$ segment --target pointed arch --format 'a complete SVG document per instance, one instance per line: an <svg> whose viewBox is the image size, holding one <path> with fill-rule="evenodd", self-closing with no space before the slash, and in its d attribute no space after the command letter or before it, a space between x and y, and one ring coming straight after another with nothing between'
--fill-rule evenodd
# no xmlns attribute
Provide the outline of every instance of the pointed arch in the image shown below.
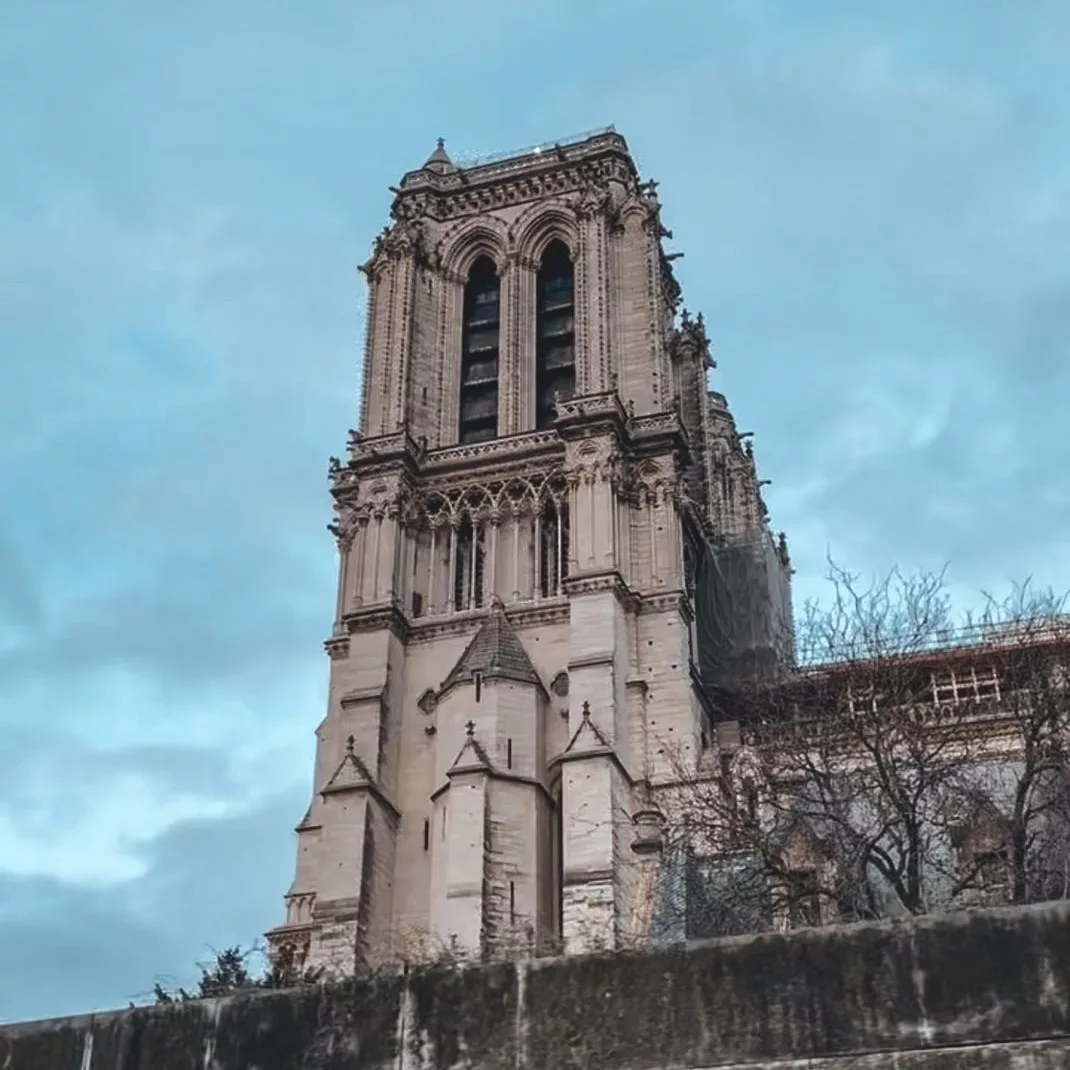
<svg viewBox="0 0 1070 1070"><path fill-rule="evenodd" d="M517 219L510 230L513 248L520 259L529 264L536 264L541 258L547 246L555 240L562 242L574 258L578 245L578 223L574 212L564 204L536 204Z"/></svg>
<svg viewBox="0 0 1070 1070"><path fill-rule="evenodd" d="M491 215L475 220L466 220L447 230L443 235L437 246L440 261L448 275L458 280L466 280L475 262L482 257L489 258L500 276L505 266L508 241L508 231L504 224Z"/></svg>

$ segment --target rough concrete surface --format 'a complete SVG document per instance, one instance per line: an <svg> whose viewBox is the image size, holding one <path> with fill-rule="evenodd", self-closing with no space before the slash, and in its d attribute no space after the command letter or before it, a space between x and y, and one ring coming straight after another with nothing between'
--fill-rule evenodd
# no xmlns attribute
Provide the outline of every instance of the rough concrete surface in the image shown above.
<svg viewBox="0 0 1070 1070"><path fill-rule="evenodd" d="M0 1027L1 1070L406 1070L498 1067L567 1070L573 1068L770 1067L817 1070L1048 1070L1070 1067L1070 903L1050 906L948 915L918 921L856 925L716 941L685 949L411 971L326 987Z"/></svg>

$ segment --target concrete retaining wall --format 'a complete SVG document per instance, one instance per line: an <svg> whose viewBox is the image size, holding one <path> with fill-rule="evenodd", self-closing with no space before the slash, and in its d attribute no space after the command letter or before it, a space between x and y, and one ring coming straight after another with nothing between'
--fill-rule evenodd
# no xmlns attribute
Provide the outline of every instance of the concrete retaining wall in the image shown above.
<svg viewBox="0 0 1070 1070"><path fill-rule="evenodd" d="M565 1070L733 1067L823 1070L1050 1070L1070 1068L1070 903L1044 907L942 916L912 923L883 923L722 940L683 950L421 971L335 986L0 1027L0 1070L446 1070L454 1067Z"/></svg>

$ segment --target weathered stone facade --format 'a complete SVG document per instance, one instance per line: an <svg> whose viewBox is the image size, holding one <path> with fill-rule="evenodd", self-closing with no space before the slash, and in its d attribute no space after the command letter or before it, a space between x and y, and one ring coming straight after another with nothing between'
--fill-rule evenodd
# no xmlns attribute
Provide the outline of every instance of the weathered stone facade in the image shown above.
<svg viewBox="0 0 1070 1070"><path fill-rule="evenodd" d="M971 913L717 941L665 953L630 953L389 972L350 983L0 1028L0 1066L7 1070L362 1070L572 1070L658 1070L676 1067L744 1067L760 1070L1060 1070L1070 1064L1070 906L1059 904L1036 908Z"/></svg>
<svg viewBox="0 0 1070 1070"><path fill-rule="evenodd" d="M697 683L692 543L735 539L769 550L774 584L787 591L788 552L769 535L751 450L737 432L721 395L706 391L710 347L701 321L682 313L654 182L641 182L622 137L608 131L464 169L454 166L442 145L396 189L391 218L363 268L369 291L359 431L351 435L348 459L330 466L340 564L327 716L318 728L313 801L298 828L297 866L283 925L268 934L274 947L292 946L303 961L344 975L358 963L450 950L481 954L559 944L571 951L627 945L647 923L660 787L674 775L666 749L697 756L709 739L708 715Z"/></svg>

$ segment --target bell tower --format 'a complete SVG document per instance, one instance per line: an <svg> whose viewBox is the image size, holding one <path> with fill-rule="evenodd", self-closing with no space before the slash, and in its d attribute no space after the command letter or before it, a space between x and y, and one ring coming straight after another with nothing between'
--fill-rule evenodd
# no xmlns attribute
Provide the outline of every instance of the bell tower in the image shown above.
<svg viewBox="0 0 1070 1070"><path fill-rule="evenodd" d="M677 327L678 300L655 183L641 181L624 139L612 129L464 166L454 164L441 141L424 164L396 186L390 219L361 269L369 287L360 417L344 463L333 459L329 473L340 562L326 715L319 727L312 802L298 829L297 865L284 923L269 934L271 944L330 972L349 972L358 963L450 949L473 956L552 946L574 951L629 942L648 911L649 867L656 856L659 786L673 780L672 754L697 757L708 739L708 712L693 664L694 601L686 546L717 523L710 493L708 345L691 327Z"/></svg>

